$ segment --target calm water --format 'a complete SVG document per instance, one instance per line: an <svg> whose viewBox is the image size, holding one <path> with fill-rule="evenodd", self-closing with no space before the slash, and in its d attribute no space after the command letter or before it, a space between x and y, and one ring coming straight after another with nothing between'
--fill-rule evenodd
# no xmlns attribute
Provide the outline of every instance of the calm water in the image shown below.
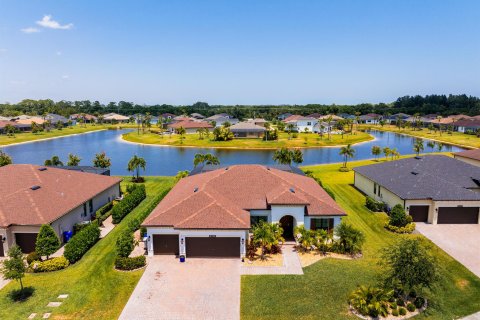
<svg viewBox="0 0 480 320"><path fill-rule="evenodd" d="M14 163L21 163L42 164L47 159L57 154L66 163L69 153L77 154L82 158L81 165L91 165L95 154L104 151L112 159L111 175L128 175L127 164L131 157L136 154L146 159L147 163L146 175L174 175L180 170L191 170L194 155L199 152L211 152L218 156L222 165L243 164L273 164L272 157L274 151L258 150L239 150L165 147L140 145L123 142L119 137L127 130L108 130L98 132L12 146L2 147L5 152L12 156ZM375 136L376 140L353 146L356 151L354 160L367 159L372 158L371 151L372 145L386 146L397 149L401 154L413 154L412 146L415 140L414 138L393 133L375 131L370 133ZM339 154L339 148L317 148L304 150L304 165L341 162L342 158ZM461 151L461 148L445 145L442 151ZM430 148L425 145L425 152L431 152Z"/></svg>

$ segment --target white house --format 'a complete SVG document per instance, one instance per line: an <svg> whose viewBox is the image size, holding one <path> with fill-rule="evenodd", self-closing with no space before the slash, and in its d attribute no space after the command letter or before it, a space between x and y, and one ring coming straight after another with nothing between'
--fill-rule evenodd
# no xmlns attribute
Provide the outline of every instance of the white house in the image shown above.
<svg viewBox="0 0 480 320"><path fill-rule="evenodd" d="M287 125L291 124L295 125L293 130L297 132L305 132L306 128L308 132L312 132L316 133L320 132L320 129L319 120L311 117L306 117L294 115L284 120L285 124Z"/></svg>

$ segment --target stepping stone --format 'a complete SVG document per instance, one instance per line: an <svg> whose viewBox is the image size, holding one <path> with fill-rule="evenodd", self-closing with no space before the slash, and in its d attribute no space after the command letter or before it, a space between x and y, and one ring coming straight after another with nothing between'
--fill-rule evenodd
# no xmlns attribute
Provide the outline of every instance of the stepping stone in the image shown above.
<svg viewBox="0 0 480 320"><path fill-rule="evenodd" d="M58 307L63 303L61 302L49 302L47 306L48 307Z"/></svg>
<svg viewBox="0 0 480 320"><path fill-rule="evenodd" d="M37 314L35 313L33 313L29 315L28 319L34 319L35 318Z"/></svg>
<svg viewBox="0 0 480 320"><path fill-rule="evenodd" d="M48 319L51 315L51 313L46 313L43 315L43 319Z"/></svg>
<svg viewBox="0 0 480 320"><path fill-rule="evenodd" d="M58 299L64 299L68 298L68 294L62 294L58 296Z"/></svg>

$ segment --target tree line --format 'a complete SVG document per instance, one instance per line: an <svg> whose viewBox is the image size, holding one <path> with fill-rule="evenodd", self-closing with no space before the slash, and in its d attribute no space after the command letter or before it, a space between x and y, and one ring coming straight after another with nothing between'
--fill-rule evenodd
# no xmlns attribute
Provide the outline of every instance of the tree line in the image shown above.
<svg viewBox="0 0 480 320"><path fill-rule="evenodd" d="M197 102L191 105L183 105L177 106L165 104L143 105L125 101L113 102L104 105L98 101L85 100L81 101L54 101L50 99L38 100L26 99L14 104L6 103L0 105L0 114L6 116L15 116L21 114L41 115L47 113L53 113L67 116L77 113L85 113L97 115L114 112L125 115L142 114L148 113L155 116L165 113L171 113L177 115L199 113L207 117L219 113L227 113L240 119L259 117L271 120L284 113L308 115L313 113L328 114L335 114L344 113L353 114L358 113L362 114L373 113L388 115L399 113L416 114L414 113L427 114L434 113L443 115L460 114L475 115L480 114L480 97L462 95L445 95L407 96L401 97L390 103L364 103L352 105L322 104L290 105L210 105L205 102Z"/></svg>

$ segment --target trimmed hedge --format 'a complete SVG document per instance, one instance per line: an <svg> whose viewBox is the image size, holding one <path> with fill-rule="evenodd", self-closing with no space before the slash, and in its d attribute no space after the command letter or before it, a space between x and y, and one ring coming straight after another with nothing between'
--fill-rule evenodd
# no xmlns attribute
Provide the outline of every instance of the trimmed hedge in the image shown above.
<svg viewBox="0 0 480 320"><path fill-rule="evenodd" d="M120 257L124 257L124 258L128 257L133 250L135 246L135 242L134 238L133 233L129 232L124 232L117 238L116 245L116 251L118 256Z"/></svg>
<svg viewBox="0 0 480 320"><path fill-rule="evenodd" d="M112 210L112 220L114 224L117 224L129 213L139 204L146 198L146 191L144 185L133 185L136 187L127 187L131 192L125 196L123 200L114 206Z"/></svg>
<svg viewBox="0 0 480 320"><path fill-rule="evenodd" d="M57 257L44 261L34 261L31 265L32 270L36 273L43 272L48 272L60 270L64 269L69 266L69 262L65 257L61 256L62 257Z"/></svg>
<svg viewBox="0 0 480 320"><path fill-rule="evenodd" d="M113 201L111 201L97 210L95 213L95 218L101 222L105 221L106 218L110 215L109 211L112 209L113 205Z"/></svg>
<svg viewBox="0 0 480 320"><path fill-rule="evenodd" d="M80 232L73 236L70 240L65 246L64 255L67 260L71 263L75 263L76 261L80 260L83 255L99 240L100 236L100 230L99 226L97 222L91 222L87 227L83 228Z"/></svg>
<svg viewBox="0 0 480 320"><path fill-rule="evenodd" d="M390 224L387 222L385 223L385 228L390 231L401 234L412 233L415 229L416 226L414 222L408 223L406 226L402 227L397 227Z"/></svg>
<svg viewBox="0 0 480 320"><path fill-rule="evenodd" d="M131 257L117 257L115 261L115 268L121 270L132 270L140 268L145 266L146 264L146 257L142 255L141 256Z"/></svg>
<svg viewBox="0 0 480 320"><path fill-rule="evenodd" d="M366 198L366 207L370 210L374 212L380 212L385 210L385 204L382 202L377 201L372 198L368 196Z"/></svg>

